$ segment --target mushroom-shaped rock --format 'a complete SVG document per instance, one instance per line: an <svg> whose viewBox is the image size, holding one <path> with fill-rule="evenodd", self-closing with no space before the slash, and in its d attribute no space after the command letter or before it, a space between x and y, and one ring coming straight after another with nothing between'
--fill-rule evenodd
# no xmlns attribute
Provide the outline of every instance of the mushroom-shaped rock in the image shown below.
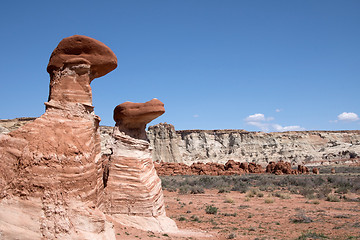
<svg viewBox="0 0 360 240"><path fill-rule="evenodd" d="M161 181L156 172L152 159L150 144L146 139L145 125L165 112L163 103L156 99L143 103L136 103L126 102L117 106L114 110L114 118L116 125L112 134L112 140L110 141L111 155L103 157L105 178L104 179L104 193L101 208L106 214L110 214L125 223L132 223L129 225L147 231L177 231L176 223L171 219L166 216L163 192L161 186Z"/></svg>
<svg viewBox="0 0 360 240"><path fill-rule="evenodd" d="M92 79L100 77L105 75L113 70L117 67L117 59L115 55L110 48L103 43L99 41L89 37L80 35L75 35L70 37L64 38L58 45L52 53L47 67L47 71L51 74L55 71L63 68L67 64L79 64L83 63L91 65L91 71Z"/></svg>
<svg viewBox="0 0 360 240"><path fill-rule="evenodd" d="M114 119L119 130L130 136L134 138L141 139L146 139L146 130L145 132L146 124L160 116L165 112L164 105L160 100L156 99L152 99L152 100L145 103L138 103L126 102L119 105L114 109Z"/></svg>
<svg viewBox="0 0 360 240"><path fill-rule="evenodd" d="M52 54L48 69L50 73L50 93L46 111L41 117L6 135L0 135L0 239L110 239L115 240L115 235L112 225L96 207L102 204L103 184L102 168L99 127L99 119L95 114L91 105L91 91L90 82L93 77L104 75L116 67L116 56L103 44L90 38L81 36L73 36L62 41Z"/></svg>
<svg viewBox="0 0 360 240"><path fill-rule="evenodd" d="M80 103L86 106L92 106L92 93L90 85L91 81L95 78L103 76L113 70L117 67L117 59L114 53L103 43L89 37L76 35L64 39L60 42L51 55L47 69L50 75L50 87L49 102L45 104L48 107L57 107L70 103Z"/></svg>

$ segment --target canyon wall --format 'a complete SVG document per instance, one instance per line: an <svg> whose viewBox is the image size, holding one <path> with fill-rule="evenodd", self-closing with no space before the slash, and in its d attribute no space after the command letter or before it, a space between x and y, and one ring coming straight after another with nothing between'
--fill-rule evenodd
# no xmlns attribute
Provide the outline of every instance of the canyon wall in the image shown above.
<svg viewBox="0 0 360 240"><path fill-rule="evenodd" d="M224 164L229 160L233 160L241 162L253 162L265 166L272 161L277 162L281 160L289 162L293 165L303 164L308 165L315 165L349 163L359 161L360 151L360 131L304 131L282 132L265 133L261 132L250 132L243 130L187 130L175 131L175 127L170 124L163 123L149 127L147 134L153 149L153 160L167 162L180 162L189 165L195 162L214 162Z"/></svg>

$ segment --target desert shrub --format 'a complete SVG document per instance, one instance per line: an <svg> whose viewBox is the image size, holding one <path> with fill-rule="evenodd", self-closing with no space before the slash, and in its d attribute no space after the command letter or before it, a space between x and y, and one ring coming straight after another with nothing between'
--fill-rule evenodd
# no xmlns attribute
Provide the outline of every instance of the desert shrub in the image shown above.
<svg viewBox="0 0 360 240"><path fill-rule="evenodd" d="M178 219L178 221L186 221L187 220L184 216L180 216Z"/></svg>
<svg viewBox="0 0 360 240"><path fill-rule="evenodd" d="M309 217L307 216L306 215L304 211L299 211L292 219L291 217L291 221L294 223L309 223L314 221Z"/></svg>
<svg viewBox="0 0 360 240"><path fill-rule="evenodd" d="M338 173L360 173L360 167L358 166L325 166L320 168L322 169L320 170L322 174L329 174L331 173L331 169L334 168L337 174Z"/></svg>
<svg viewBox="0 0 360 240"><path fill-rule="evenodd" d="M324 177L320 176L311 176L312 181L314 184L312 185L319 187L327 183L326 179Z"/></svg>
<svg viewBox="0 0 360 240"><path fill-rule="evenodd" d="M190 218L191 221L198 222L200 223L201 221L198 216L194 215L193 214Z"/></svg>
<svg viewBox="0 0 360 240"><path fill-rule="evenodd" d="M176 192L177 191L177 188L173 186L170 186L166 188L166 190L168 190L169 192ZM165 188L164 189L165 189Z"/></svg>
<svg viewBox="0 0 360 240"><path fill-rule="evenodd" d="M214 179L210 176L204 176L202 177L198 180L200 185L206 187L204 188L209 188L214 185L214 181L213 181Z"/></svg>
<svg viewBox="0 0 360 240"><path fill-rule="evenodd" d="M360 228L360 222L356 222L351 226L353 227Z"/></svg>
<svg viewBox="0 0 360 240"><path fill-rule="evenodd" d="M246 197L247 197L251 198L256 196L258 192L257 189L253 188L251 189L247 192Z"/></svg>
<svg viewBox="0 0 360 240"><path fill-rule="evenodd" d="M305 188L300 188L299 190L299 194L300 194L309 199L313 199L316 198L315 191L315 189L307 187L303 187Z"/></svg>
<svg viewBox="0 0 360 240"><path fill-rule="evenodd" d="M230 186L229 185L231 180L227 177L229 176L208 176L204 175L202 176L198 176L197 180L196 185L202 186L207 189L218 189L226 187Z"/></svg>
<svg viewBox="0 0 360 240"><path fill-rule="evenodd" d="M207 205L205 211L207 214L217 214L218 208L212 205Z"/></svg>
<svg viewBox="0 0 360 240"><path fill-rule="evenodd" d="M248 205L241 205L237 208L242 209L250 208L250 206Z"/></svg>
<svg viewBox="0 0 360 240"><path fill-rule="evenodd" d="M165 189L178 189L178 185L175 178L167 177L163 177L161 178L162 182L162 188Z"/></svg>
<svg viewBox="0 0 360 240"><path fill-rule="evenodd" d="M260 187L259 185L259 190L262 191L272 191L274 189L274 185L261 185Z"/></svg>
<svg viewBox="0 0 360 240"><path fill-rule="evenodd" d="M236 235L237 234L232 233L228 235L227 239L235 239Z"/></svg>
<svg viewBox="0 0 360 240"><path fill-rule="evenodd" d="M291 192L289 193L295 194L299 194L299 192L297 188L295 187L290 187L287 189Z"/></svg>
<svg viewBox="0 0 360 240"><path fill-rule="evenodd" d="M246 193L251 188L257 188L262 191L273 191L276 189L285 189L293 193L298 193L310 199L316 198L325 199L332 189L337 189L336 191L343 194L347 191L355 192L356 193L360 192L360 175L281 175L259 174L247 174L243 175L221 176L208 176L204 175L198 176L161 176L162 184L163 188L173 192L176 189L185 188L181 191L187 193L184 189L188 188L190 192L192 187L201 187L204 189L219 189L219 194L231 190ZM360 172L360 167L357 167L357 171Z"/></svg>
<svg viewBox="0 0 360 240"><path fill-rule="evenodd" d="M179 194L186 194L190 192L188 191L190 191L188 186L183 186L179 188Z"/></svg>
<svg viewBox="0 0 360 240"><path fill-rule="evenodd" d="M332 192L332 190L329 186L325 186L323 187L318 189L317 196L320 199L324 199L326 198L328 194Z"/></svg>
<svg viewBox="0 0 360 240"><path fill-rule="evenodd" d="M224 200L224 203L234 203L234 200L232 198L228 197Z"/></svg>
<svg viewBox="0 0 360 240"><path fill-rule="evenodd" d="M219 193L228 193L231 191L225 188L221 187L218 192Z"/></svg>
<svg viewBox="0 0 360 240"><path fill-rule="evenodd" d="M258 192L257 194L257 198L258 197L262 198L264 195L264 193L260 192Z"/></svg>
<svg viewBox="0 0 360 240"><path fill-rule="evenodd" d="M277 192L272 195L281 199L290 199L291 198L289 194L285 193Z"/></svg>
<svg viewBox="0 0 360 240"><path fill-rule="evenodd" d="M204 189L202 187L198 186L194 186L190 188L190 193L193 194L201 194L205 193Z"/></svg>
<svg viewBox="0 0 360 240"><path fill-rule="evenodd" d="M345 177L341 175L331 175L333 176L328 176L327 180L330 184L331 182L334 187L349 187L349 189L352 185L352 183L351 179Z"/></svg>
<svg viewBox="0 0 360 240"><path fill-rule="evenodd" d="M222 213L223 216L231 216L236 217L237 215L237 213Z"/></svg>
<svg viewBox="0 0 360 240"><path fill-rule="evenodd" d="M348 193L348 188L346 187L340 186L342 187L337 188L335 191L335 193L345 194Z"/></svg>
<svg viewBox="0 0 360 240"><path fill-rule="evenodd" d="M325 235L320 233L317 233L309 231L305 233L301 233L303 234L297 238L297 240L301 240L314 239L328 239L330 238Z"/></svg>
<svg viewBox="0 0 360 240"><path fill-rule="evenodd" d="M304 176L298 175L300 176L289 176L289 178L292 186L293 185L301 187L312 187L312 188L316 186L320 186L320 184L316 185L313 177L311 176Z"/></svg>
<svg viewBox="0 0 360 240"><path fill-rule="evenodd" d="M247 230L250 231L256 231L256 227L251 227Z"/></svg>
<svg viewBox="0 0 360 240"><path fill-rule="evenodd" d="M270 203L273 203L274 201L274 199L272 198L267 198L263 201L268 204Z"/></svg>
<svg viewBox="0 0 360 240"><path fill-rule="evenodd" d="M342 214L338 215L335 215L334 218L350 218L350 216L346 214Z"/></svg>
<svg viewBox="0 0 360 240"><path fill-rule="evenodd" d="M233 191L237 191L241 193L246 193L247 189L248 191L249 186L248 184L244 182L239 181L235 183L231 190Z"/></svg>
<svg viewBox="0 0 360 240"><path fill-rule="evenodd" d="M340 198L333 194L328 194L327 199L326 197L326 201L335 202L340 202Z"/></svg>

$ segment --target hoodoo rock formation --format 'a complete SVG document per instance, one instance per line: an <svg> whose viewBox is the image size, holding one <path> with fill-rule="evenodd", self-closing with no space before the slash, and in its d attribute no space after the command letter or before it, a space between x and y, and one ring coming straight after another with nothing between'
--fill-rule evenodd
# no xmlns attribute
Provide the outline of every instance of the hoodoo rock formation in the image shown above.
<svg viewBox="0 0 360 240"><path fill-rule="evenodd" d="M102 172L99 127L99 117L94 114L90 84L94 78L102 76L116 68L117 62L115 54L104 44L94 39L83 36L72 36L61 41L50 57L48 69L50 76L50 90L49 99L46 103L46 112L39 118L6 135L0 135L0 235L5 239L115 239L111 223L107 222L104 214L97 209L99 194L102 190Z"/></svg>
<svg viewBox="0 0 360 240"><path fill-rule="evenodd" d="M145 125L165 112L163 103L156 99L143 103L134 103L128 102L118 105L114 111L114 120L117 122L112 135L112 142L109 146L111 150L112 154L108 155L104 155L104 167L108 173L104 180L105 187L103 204L102 208L104 212L112 215L116 217L118 222L145 230L172 231L177 229L175 222L165 216L165 210L164 199L161 187L161 182L156 172L152 159L149 142L146 139Z"/></svg>
<svg viewBox="0 0 360 240"><path fill-rule="evenodd" d="M76 35L62 40L52 53L47 69L50 75L50 85L49 100L45 103L46 111L41 117L18 119L14 122L5 120L0 123L0 239L115 239L113 223L125 225L147 230L173 232L178 230L175 222L166 216L161 183L153 164L149 142L146 137L145 125L165 112L163 103L156 99L143 103L133 103L127 102L116 107L114 111L115 127L111 135L103 145L107 147L108 153L101 151L101 141L99 127L100 118L94 114L90 84L93 79L104 75L116 68L117 64L116 56L106 45L92 38Z"/></svg>

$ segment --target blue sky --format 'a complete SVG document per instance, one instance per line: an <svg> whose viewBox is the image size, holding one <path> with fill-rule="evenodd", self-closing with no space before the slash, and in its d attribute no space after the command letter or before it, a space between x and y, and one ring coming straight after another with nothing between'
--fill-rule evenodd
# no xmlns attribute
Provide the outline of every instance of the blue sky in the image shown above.
<svg viewBox="0 0 360 240"><path fill-rule="evenodd" d="M102 118L102 125L114 125L112 113L115 106L126 101L143 102L157 98L165 103L166 113L151 123L167 122L173 124L176 129L244 129L251 131L326 130L360 129L360 1L304 0L247 0L165 0L65 1L2 1L0 5L0 71L0 119L30 116L39 116L45 112L43 103L47 101L49 78L46 68L51 52L63 38L77 34L86 35L106 43L118 57L118 68L104 77L95 79L92 83L94 112Z"/></svg>

